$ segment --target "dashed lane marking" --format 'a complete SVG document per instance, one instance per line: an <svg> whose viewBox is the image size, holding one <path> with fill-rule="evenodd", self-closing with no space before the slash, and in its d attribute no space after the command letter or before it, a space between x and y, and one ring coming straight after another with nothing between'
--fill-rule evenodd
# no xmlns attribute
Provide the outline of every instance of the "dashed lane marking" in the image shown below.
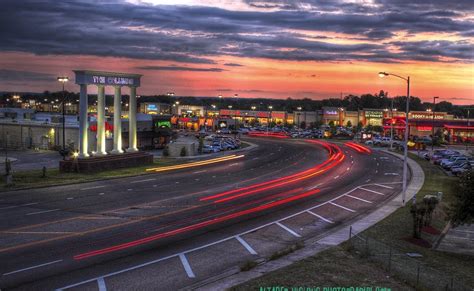
<svg viewBox="0 0 474 291"><path fill-rule="evenodd" d="M276 224L291 234L296 237L301 237L301 235L300 235L286 226L280 223L281 222L276 222Z"/></svg>
<svg viewBox="0 0 474 291"><path fill-rule="evenodd" d="M393 189L393 187L388 186L380 184L372 184L379 187L390 189Z"/></svg>
<svg viewBox="0 0 474 291"><path fill-rule="evenodd" d="M98 186L88 187L80 189L80 191L90 190L93 189L103 188L105 187L103 184L102 186Z"/></svg>
<svg viewBox="0 0 474 291"><path fill-rule="evenodd" d="M194 274L188 261L184 253L180 253L179 256L180 259L187 274L189 278L195 278L195 274Z"/></svg>
<svg viewBox="0 0 474 291"><path fill-rule="evenodd" d="M25 214L27 216L40 214L54 212L54 211L58 211L61 209L53 209L51 210L47 210L43 211L33 212Z"/></svg>
<svg viewBox="0 0 474 291"><path fill-rule="evenodd" d="M104 278L102 277L98 279L97 278L97 282L99 291L107 291L107 290Z"/></svg>
<svg viewBox="0 0 474 291"><path fill-rule="evenodd" d="M239 236L236 236L236 239L244 246L247 251L253 255L257 255L257 252L244 240Z"/></svg>
<svg viewBox="0 0 474 291"><path fill-rule="evenodd" d="M9 206L0 208L0 210L2 210L16 208L24 206L27 206L39 204L39 202L35 202L33 203L29 203L18 205Z"/></svg>
<svg viewBox="0 0 474 291"><path fill-rule="evenodd" d="M348 197L361 201L367 203L372 204L372 202L358 197L354 196L347 194L349 195L345 195Z"/></svg>
<svg viewBox="0 0 474 291"><path fill-rule="evenodd" d="M330 223L334 223L334 222L317 214L313 212L310 210L307 211L307 212L312 215L326 222Z"/></svg>
<svg viewBox="0 0 474 291"><path fill-rule="evenodd" d="M369 189L363 188L364 187L359 187L359 189L369 192L380 195L384 196L386 194L384 194L380 192Z"/></svg>
<svg viewBox="0 0 474 291"><path fill-rule="evenodd" d="M355 210L342 206L333 202L330 202L328 203L332 205L351 212L356 212Z"/></svg>
<svg viewBox="0 0 474 291"><path fill-rule="evenodd" d="M150 178L152 179L147 179L135 181L130 182L130 184L141 183L145 182L154 181L157 179L155 178Z"/></svg>
<svg viewBox="0 0 474 291"><path fill-rule="evenodd" d="M59 260L58 260L41 264L33 266L18 270L2 274L4 275L2 276L6 276L22 272L33 269L49 265L61 262L62 260L63 259Z"/></svg>

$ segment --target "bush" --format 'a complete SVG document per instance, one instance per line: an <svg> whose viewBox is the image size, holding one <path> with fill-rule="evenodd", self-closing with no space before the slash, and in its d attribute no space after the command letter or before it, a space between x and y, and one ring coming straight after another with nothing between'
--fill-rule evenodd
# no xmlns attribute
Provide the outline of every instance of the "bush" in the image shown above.
<svg viewBox="0 0 474 291"><path fill-rule="evenodd" d="M186 148L184 147L182 147L180 154L180 156L184 157L185 156L187 155Z"/></svg>

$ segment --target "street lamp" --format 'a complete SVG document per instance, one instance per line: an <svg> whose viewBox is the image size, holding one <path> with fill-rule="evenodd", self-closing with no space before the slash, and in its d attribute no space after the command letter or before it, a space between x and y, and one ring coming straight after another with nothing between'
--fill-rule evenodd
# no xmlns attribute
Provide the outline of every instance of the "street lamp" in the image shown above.
<svg viewBox="0 0 474 291"><path fill-rule="evenodd" d="M410 88L410 77L404 77L394 74L383 72L379 72L379 77L385 77L390 75L406 81L407 85L407 97L406 104L405 133L404 137L405 141L404 152L403 175L402 206L406 205L405 204L407 185L407 174L408 170L407 167L408 145L408 132L409 128L408 119L409 108Z"/></svg>
<svg viewBox="0 0 474 291"><path fill-rule="evenodd" d="M67 154L65 146L65 83L69 80L67 76L59 76L61 77L57 77L57 80L62 83L62 140L62 147L61 156L62 154L63 158L64 161Z"/></svg>
<svg viewBox="0 0 474 291"><path fill-rule="evenodd" d="M297 128L300 128L300 117L302 108L300 105L298 108L297 106L297 110L299 111L297 114Z"/></svg>
<svg viewBox="0 0 474 291"><path fill-rule="evenodd" d="M433 111L432 122L432 142L431 140L432 146L432 154L434 151L434 134L435 118L435 111L436 99L440 98L438 97L433 97L433 106L432 113Z"/></svg>
<svg viewBox="0 0 474 291"><path fill-rule="evenodd" d="M268 106L269 111L270 109L270 114L267 125L267 135L268 135L270 124L270 123L272 120L272 112L273 106L269 105L271 106Z"/></svg>

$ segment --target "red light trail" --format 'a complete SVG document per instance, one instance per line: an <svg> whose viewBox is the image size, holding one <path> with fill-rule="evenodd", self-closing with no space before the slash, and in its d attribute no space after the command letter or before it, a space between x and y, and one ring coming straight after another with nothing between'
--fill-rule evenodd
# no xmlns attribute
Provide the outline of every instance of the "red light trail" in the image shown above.
<svg viewBox="0 0 474 291"><path fill-rule="evenodd" d="M194 222L198 219L205 219L204 221L192 224L172 230L156 234L132 241L101 249L80 254L74 256L75 261L88 258L134 247L165 238L195 230L208 226L223 222L246 215L266 210L281 205L285 204L317 194L321 191L317 189L298 194L303 188L297 188L270 195L264 196L242 204L234 205L197 215L166 225L168 227L186 223L190 221ZM307 141L323 147L328 151L329 155L328 159L322 163L304 171L269 181L252 185L206 197L200 199L200 201L205 201L214 200L213 203L222 203L253 194L260 193L272 189L277 189L315 176L328 171L343 161L345 156L339 146L321 141ZM267 203L247 209L241 210L237 209L257 204L265 201ZM227 214L224 212L231 212L236 210L236 212ZM210 217L221 214L221 216ZM275 201L271 200L278 199Z"/></svg>
<svg viewBox="0 0 474 291"><path fill-rule="evenodd" d="M345 145L355 150L360 153L364 153L371 154L371 150L368 148L353 142L346 142Z"/></svg>

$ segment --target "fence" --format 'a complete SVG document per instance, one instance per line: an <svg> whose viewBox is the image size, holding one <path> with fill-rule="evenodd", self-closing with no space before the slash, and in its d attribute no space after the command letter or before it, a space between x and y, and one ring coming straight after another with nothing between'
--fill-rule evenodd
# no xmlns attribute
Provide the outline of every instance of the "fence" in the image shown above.
<svg viewBox="0 0 474 291"><path fill-rule="evenodd" d="M472 291L474 288L464 285L460 278L432 268L424 264L415 258L419 254L400 253L393 249L391 246L378 241L372 238L352 233L352 226L349 235L349 241L351 249L356 251L362 256L382 266L388 273L396 276L396 277L404 280L419 290L432 290L461 291L468 290Z"/></svg>

